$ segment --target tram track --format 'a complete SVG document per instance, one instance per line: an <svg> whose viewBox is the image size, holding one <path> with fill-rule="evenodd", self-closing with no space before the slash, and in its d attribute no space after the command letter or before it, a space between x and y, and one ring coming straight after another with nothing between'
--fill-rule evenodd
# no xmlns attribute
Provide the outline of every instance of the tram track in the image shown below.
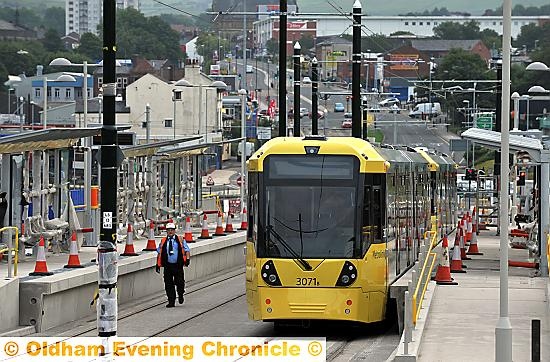
<svg viewBox="0 0 550 362"><path fill-rule="evenodd" d="M186 288L188 290L185 295L186 297L216 286L236 278L244 278L244 271L240 267L237 269L233 269L223 273L219 273L214 277L209 278L207 281L200 281ZM157 307L165 305L166 301L164 297L164 292L153 295L145 301L141 301L138 307L134 306L128 306L119 312L118 322L129 319L131 317L135 317L140 314L149 312ZM65 333L57 333L56 335L70 338L83 336L94 331L98 327L94 324L92 327L90 324L96 323L96 318L83 321L83 324L67 329ZM235 299L244 295L243 293L236 298L231 299L215 305L210 308L186 319L190 320L230 302ZM41 336L51 335L52 330L45 334L36 334ZM186 322L188 320L181 320L177 324Z"/></svg>

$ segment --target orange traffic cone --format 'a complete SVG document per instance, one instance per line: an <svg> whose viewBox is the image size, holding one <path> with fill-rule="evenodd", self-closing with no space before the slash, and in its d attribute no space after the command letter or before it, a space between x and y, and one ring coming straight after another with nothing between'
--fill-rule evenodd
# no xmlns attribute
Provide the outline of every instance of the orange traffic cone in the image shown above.
<svg viewBox="0 0 550 362"><path fill-rule="evenodd" d="M464 260L472 260L466 254L466 253L465 233L463 229L460 230L459 244L461 259Z"/></svg>
<svg viewBox="0 0 550 362"><path fill-rule="evenodd" d="M191 222L190 217L186 217L185 224L185 231L184 238L186 242L194 242L192 233L191 228Z"/></svg>
<svg viewBox="0 0 550 362"><path fill-rule="evenodd" d="M448 244L448 240L446 235L444 235L442 245L442 253L439 265L436 273L435 280L437 284L446 285L457 285L458 283L453 281L453 279L450 274L449 255Z"/></svg>
<svg viewBox="0 0 550 362"><path fill-rule="evenodd" d="M219 210L217 218L217 225L215 231L214 236L223 236L227 235L224 231L222 224L222 214Z"/></svg>
<svg viewBox="0 0 550 362"><path fill-rule="evenodd" d="M229 213L228 214L225 230L225 233L232 233L236 232L233 228L232 220L233 218L233 214Z"/></svg>
<svg viewBox="0 0 550 362"><path fill-rule="evenodd" d="M134 251L133 238L133 231L132 224L128 222L127 233L127 237L124 252L120 255L123 256L137 256L138 254Z"/></svg>
<svg viewBox="0 0 550 362"><path fill-rule="evenodd" d="M83 267L80 263L78 252L78 250L77 237L76 232L73 232L70 243L70 251L69 255L68 264L63 267L66 268L83 268Z"/></svg>
<svg viewBox="0 0 550 362"><path fill-rule="evenodd" d="M154 234L154 223L151 219L150 223L150 227L148 239L146 246L143 250L144 251L156 251L157 249L156 242Z"/></svg>
<svg viewBox="0 0 550 362"><path fill-rule="evenodd" d="M53 273L48 271L45 254L45 244L43 236L40 237L39 245L37 251L37 257L34 272L32 272L28 275L35 276L43 276L52 275Z"/></svg>
<svg viewBox="0 0 550 362"><path fill-rule="evenodd" d="M247 211L245 206L241 214L241 225L239 229L240 230L247 230L248 228L247 215Z"/></svg>
<svg viewBox="0 0 550 362"><path fill-rule="evenodd" d="M450 266L450 269L451 273L466 273L466 272L463 268L460 249L460 245L458 240L456 240L455 243L453 250L452 258ZM458 232L462 232L460 228ZM460 240L460 235L459 238Z"/></svg>
<svg viewBox="0 0 550 362"><path fill-rule="evenodd" d="M477 234L476 232L472 232L472 239L470 245L466 254L469 255L482 255L484 254L480 252L478 248L478 243Z"/></svg>
<svg viewBox="0 0 550 362"><path fill-rule="evenodd" d="M201 234L199 238L200 239L209 239L213 238L209 235L208 227L208 223L207 216L208 215L204 214L202 225Z"/></svg>

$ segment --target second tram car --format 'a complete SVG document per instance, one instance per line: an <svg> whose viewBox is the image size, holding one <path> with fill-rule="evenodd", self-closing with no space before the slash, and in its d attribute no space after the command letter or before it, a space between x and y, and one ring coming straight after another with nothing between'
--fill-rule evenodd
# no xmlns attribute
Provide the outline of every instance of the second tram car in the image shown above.
<svg viewBox="0 0 550 362"><path fill-rule="evenodd" d="M249 182L248 209L249 225L246 248L246 291L249 317L254 320L272 321L321 319L355 321L365 323L380 321L385 318L390 284L407 271L416 260L423 231L429 228L431 215L450 211L454 190L451 184L456 179L451 173L451 160L412 149L377 146L358 138L310 136L303 138L276 138L266 143L248 161Z"/></svg>

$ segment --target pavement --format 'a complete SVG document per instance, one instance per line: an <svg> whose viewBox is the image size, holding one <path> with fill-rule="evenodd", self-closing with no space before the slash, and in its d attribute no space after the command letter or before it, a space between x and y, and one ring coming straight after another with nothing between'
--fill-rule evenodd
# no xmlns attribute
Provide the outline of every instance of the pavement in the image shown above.
<svg viewBox="0 0 550 362"><path fill-rule="evenodd" d="M472 260L464 261L468 268L466 274L453 274L453 278L460 284L456 286L437 285L434 293L419 350L418 361L434 362L439 361L495 361L495 328L499 315L499 239L494 229L481 232L478 238L479 249L485 255L479 256L471 256ZM538 318L541 322L541 360L550 361L550 306L547 294L548 278L534 277L534 270L514 267L509 267L509 312L513 336L513 361L531 361L531 321ZM509 249L509 260L528 261L528 252L525 250Z"/></svg>

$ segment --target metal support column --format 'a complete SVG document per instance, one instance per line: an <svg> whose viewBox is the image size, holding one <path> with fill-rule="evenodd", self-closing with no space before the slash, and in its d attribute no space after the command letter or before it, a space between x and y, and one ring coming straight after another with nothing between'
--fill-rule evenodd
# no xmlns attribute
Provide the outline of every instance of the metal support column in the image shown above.
<svg viewBox="0 0 550 362"><path fill-rule="evenodd" d="M287 104L286 99L286 74L287 76L286 68L287 46L287 0L280 0L279 30L279 68L278 72L279 80L278 98L279 108L279 136L283 137L287 137L287 115L286 108Z"/></svg>
<svg viewBox="0 0 550 362"><path fill-rule="evenodd" d="M318 83L319 79L318 66L318 62L316 57L314 57L311 62L312 70L312 105L311 112L312 118L312 135L318 135L318 121L319 117L318 112Z"/></svg>
<svg viewBox="0 0 550 362"><path fill-rule="evenodd" d="M97 305L97 322L98 336L103 337L116 336L118 315L117 288L118 270L116 241L117 243L117 233L116 229L118 224L117 211L118 166L117 159L118 151L115 107L116 85L116 73L115 69L116 51L116 0L103 0L103 48L104 92L103 96L104 108L104 120L101 132L101 219L100 242L98 249L98 279L99 289ZM106 347L110 344L105 339L104 343Z"/></svg>
<svg viewBox="0 0 550 362"><path fill-rule="evenodd" d="M510 64L511 56L510 52L511 44L511 0L503 0L503 38L502 51L503 55L502 66L502 81L501 86L502 90L501 121L501 169L500 175L501 179L500 190L500 218L499 222L500 226L500 309L499 318L495 330L495 358L497 362L512 362L512 327L509 316L508 283L508 234L507 232L509 224L508 220L509 204L509 131L510 87Z"/></svg>
<svg viewBox="0 0 550 362"><path fill-rule="evenodd" d="M300 69L301 47L298 41L294 46L293 61L294 75L294 79L293 86L294 92L293 96L294 100L293 115L294 120L293 137L300 137L300 86L301 74Z"/></svg>
<svg viewBox="0 0 550 362"><path fill-rule="evenodd" d="M353 18L352 61L352 137L358 138L362 138L361 126L362 128L360 105L361 105L360 88L361 84L360 83L361 49L361 26L362 6L360 1L356 0L353 6Z"/></svg>
<svg viewBox="0 0 550 362"><path fill-rule="evenodd" d="M549 271L548 261L546 256L547 244L547 237L549 232L550 214L550 206L547 202L550 197L550 150L541 150L541 156L540 199L540 221L541 231L539 234L540 246L539 251L541 256L540 261L540 272L542 277L548 277Z"/></svg>

